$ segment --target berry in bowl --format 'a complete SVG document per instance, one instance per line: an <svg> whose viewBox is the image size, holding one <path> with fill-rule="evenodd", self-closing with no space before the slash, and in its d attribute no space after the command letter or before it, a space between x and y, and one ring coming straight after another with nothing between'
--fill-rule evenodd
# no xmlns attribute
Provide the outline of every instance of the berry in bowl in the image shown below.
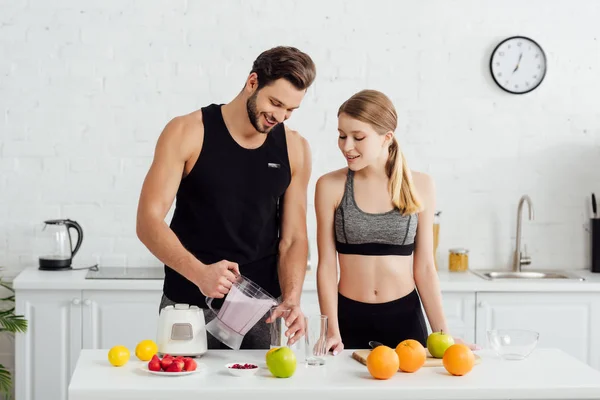
<svg viewBox="0 0 600 400"><path fill-rule="evenodd" d="M226 364L226 368L232 375L240 377L249 376L256 374L259 369L258 365L253 363L229 363L231 364Z"/></svg>

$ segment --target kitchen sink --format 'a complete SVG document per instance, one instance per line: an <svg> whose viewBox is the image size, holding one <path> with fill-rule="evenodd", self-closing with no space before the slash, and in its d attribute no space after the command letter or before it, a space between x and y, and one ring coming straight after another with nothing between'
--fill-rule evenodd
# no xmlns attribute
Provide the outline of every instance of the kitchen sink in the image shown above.
<svg viewBox="0 0 600 400"><path fill-rule="evenodd" d="M519 279L532 280L530 279L574 280L584 281L585 279L573 273L564 271L541 271L539 270L517 271L485 270L471 270L472 273L484 279L490 280L505 279Z"/></svg>

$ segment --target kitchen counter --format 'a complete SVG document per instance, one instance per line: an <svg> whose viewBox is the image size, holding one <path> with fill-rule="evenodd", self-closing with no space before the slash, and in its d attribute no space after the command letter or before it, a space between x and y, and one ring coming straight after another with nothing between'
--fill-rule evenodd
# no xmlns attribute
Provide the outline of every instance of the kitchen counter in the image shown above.
<svg viewBox="0 0 600 400"><path fill-rule="evenodd" d="M202 369L199 373L186 376L157 376L142 370L145 363L133 358L123 367L111 367L107 360L107 350L82 350L68 389L69 400L130 400L215 399L224 400L285 398L290 400L318 398L345 399L469 399L600 399L600 372L557 349L536 349L529 358L523 361L503 361L488 350L477 352L483 359L469 374L459 377L449 375L443 367L425 367L412 374L399 372L389 380L381 381L371 378L365 366L352 359L350 350L346 350L337 356L328 356L325 367L308 367L299 362L295 375L287 379L278 379L271 376L264 362L265 350L230 351L226 350L210 351L197 361ZM256 375L242 378L230 375L223 366L230 362L254 362L261 367Z"/></svg>
<svg viewBox="0 0 600 400"><path fill-rule="evenodd" d="M538 280L512 279L501 279L490 281L481 278L470 272L457 272L439 271L440 289L446 292L556 292L600 292L600 274L596 274L582 270L573 270L573 272L585 278L586 281L553 279ZM86 279L87 270L67 271L41 271L34 267L23 270L14 280L13 285L15 289L51 290L71 289L76 290L152 290L162 291L163 279L140 279L136 280L124 279ZM316 272L312 270L307 272L304 285L304 292L316 292Z"/></svg>

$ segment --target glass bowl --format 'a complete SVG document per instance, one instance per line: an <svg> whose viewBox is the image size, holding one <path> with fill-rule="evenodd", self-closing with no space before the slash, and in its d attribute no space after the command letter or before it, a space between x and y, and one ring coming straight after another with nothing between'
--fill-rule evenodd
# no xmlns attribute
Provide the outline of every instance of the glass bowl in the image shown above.
<svg viewBox="0 0 600 400"><path fill-rule="evenodd" d="M539 333L535 331L516 329L497 329L493 330L488 330L487 333L488 341L492 349L502 358L506 360L523 360L528 357L538 344L539 338Z"/></svg>

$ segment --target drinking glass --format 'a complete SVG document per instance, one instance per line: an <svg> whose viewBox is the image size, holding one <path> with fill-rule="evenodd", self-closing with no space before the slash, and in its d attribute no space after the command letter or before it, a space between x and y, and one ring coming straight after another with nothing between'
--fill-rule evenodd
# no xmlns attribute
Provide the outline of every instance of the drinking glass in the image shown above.
<svg viewBox="0 0 600 400"><path fill-rule="evenodd" d="M270 325L270 348L281 347L287 345L288 339L285 335L286 328L285 323L285 319L289 316L291 309L279 309L277 313L275 311L277 307L275 306L270 309L270 317L272 321L269 325ZM274 317L277 315L276 319Z"/></svg>
<svg viewBox="0 0 600 400"><path fill-rule="evenodd" d="M326 349L328 325L328 318L324 315L310 315L305 317L306 325L305 354L306 358L305 358L307 365L314 366L321 366L325 364Z"/></svg>

